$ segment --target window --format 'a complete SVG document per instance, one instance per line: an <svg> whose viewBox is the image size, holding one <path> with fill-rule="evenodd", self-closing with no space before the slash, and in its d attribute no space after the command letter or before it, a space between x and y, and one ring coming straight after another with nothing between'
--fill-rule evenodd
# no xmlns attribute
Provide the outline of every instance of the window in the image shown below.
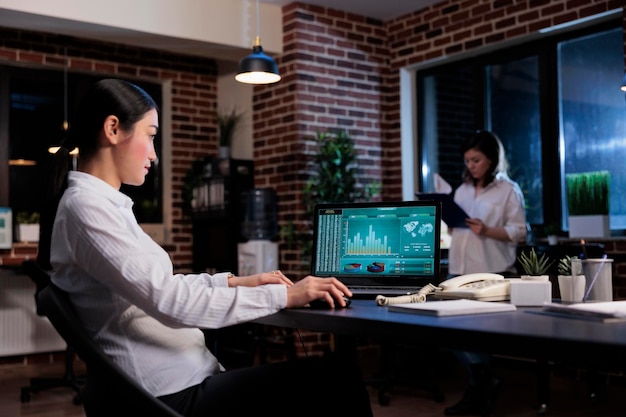
<svg viewBox="0 0 626 417"><path fill-rule="evenodd" d="M0 206L10 206L15 214L20 211L38 211L47 185L45 180L45 162L49 147L60 144L64 138L62 123L65 118L64 92L64 77L62 71L22 68L0 67L0 99L3 122L0 126L0 148L5 149L4 153L0 152L2 167L0 177L7 187L0 187ZM148 175L144 184L140 187L123 186L121 191L129 195L135 203L134 210L139 222L143 225L165 224L163 166L162 159L166 156L163 151L162 130L155 140L156 151L159 158L154 164ZM91 75L68 73L67 103L69 124L71 130L73 109L79 99L90 85L102 77ZM162 85L130 80L146 90L162 109ZM16 163L24 159L27 163Z"/></svg>
<svg viewBox="0 0 626 417"><path fill-rule="evenodd" d="M417 181L423 191L433 191L433 174L438 173L455 188L460 185L463 166L460 144L470 131L477 129L489 129L498 134L504 144L512 178L520 184L525 196L528 221L533 227L555 221L561 223L563 230L567 230L567 207L564 178L567 173L609 169L611 177L610 201L611 207L611 229L623 231L626 227L626 203L623 192L626 184L626 175L619 161L626 160L626 129L624 95L619 89L623 75L623 31L620 19L579 30L558 34L482 55L416 71L418 140L418 160L422 164Z"/></svg>
<svg viewBox="0 0 626 417"><path fill-rule="evenodd" d="M608 170L610 174L610 213L611 229L626 229L626 174L623 169L626 156L626 109L623 93L618 90L622 76L623 60L623 47L622 32L621 28L584 36L558 43L558 65L559 85L558 89L560 146L562 150L560 165L561 166L562 212L567 213L564 174L591 171Z"/></svg>

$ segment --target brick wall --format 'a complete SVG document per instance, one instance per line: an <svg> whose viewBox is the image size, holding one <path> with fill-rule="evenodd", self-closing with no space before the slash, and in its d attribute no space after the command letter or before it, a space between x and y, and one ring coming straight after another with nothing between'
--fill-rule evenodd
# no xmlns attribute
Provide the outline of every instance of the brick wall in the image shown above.
<svg viewBox="0 0 626 417"><path fill-rule="evenodd" d="M284 54L278 61L284 78L279 84L257 88L254 101L254 122L255 142L254 153L256 186L275 187L279 196L278 216L282 225L292 221L298 231L310 229L310 219L305 215L301 192L308 177L307 157L311 155L313 143L312 139L318 131L346 130L358 148L358 178L368 181L381 179L384 163L383 136L383 107L385 94L383 84L387 60L385 29L381 22L371 21L362 17L323 8L294 4L284 8L283 18L284 30ZM309 268L308 263L302 261L301 250L283 245L281 249L281 268L297 277L305 276Z"/></svg>
<svg viewBox="0 0 626 417"><path fill-rule="evenodd" d="M256 187L275 187L279 200L279 224L284 225L291 220L299 227L309 227L301 199L301 190L308 176L307 161L313 147L309 138L318 130L347 129L359 148L359 179L378 180L383 184L382 199L401 199L400 99L399 68L471 50L536 32L541 29L610 10L623 7L623 1L574 0L548 1L479 0L459 1L449 0L389 22L383 22L330 9L295 3L283 8L284 53L278 61L284 79L275 85L254 87L254 154ZM191 227L184 215L180 195L182 180L192 161L217 151L216 124L211 116L216 108L216 67L214 61L113 44L70 39L68 49L70 69L113 76L137 77L151 81L172 80L173 228L172 243L166 248L171 255L177 271L188 271L191 266ZM0 29L0 64L32 65L62 70L64 38L41 33ZM616 296L626 296L626 243L620 240L604 242L610 257L615 259ZM283 245L281 249L281 268L296 278L306 274L309 265L301 263L300 250Z"/></svg>
<svg viewBox="0 0 626 417"><path fill-rule="evenodd" d="M400 95L399 70L404 67L473 50L537 32L542 29L623 7L622 1L497 1L475 0L471 1L446 1L385 23L336 10L297 3L286 6L283 10L284 40L285 52L278 60L284 80L275 86L257 87L254 99L255 139L254 159L257 185L276 187L279 198L279 222L283 225L291 221L303 228L310 227L301 202L301 189L307 178L306 160L311 148L306 136L317 130L346 128L359 145L361 154L362 180L377 179L383 183L382 199L400 199L402 181L400 139ZM300 251L281 245L281 268L296 277L308 271L308 264L302 264ZM618 277L622 269L617 262Z"/></svg>
<svg viewBox="0 0 626 417"><path fill-rule="evenodd" d="M458 1L448 0L386 23L335 10L298 3L283 8L284 54L278 61L284 81L275 86L256 88L254 97L255 171L257 185L276 187L280 203L278 213L280 224L292 221L302 228L310 227L301 202L301 189L307 178L306 162L311 143L305 138L313 131L340 127L348 130L360 147L362 179L377 179L383 183L382 199L401 199L400 98L399 70L404 67L473 50L537 32L541 29L623 7L623 1L563 0L559 1L537 0L522 1L504 0L480 0ZM626 243L620 242L604 242L610 257L615 259L615 296L626 296L626 259L621 259L626 252ZM310 266L302 261L301 252L282 244L280 267L292 276L304 275Z"/></svg>
<svg viewBox="0 0 626 417"><path fill-rule="evenodd" d="M318 131L346 129L354 139L359 149L359 178L365 181L378 180L383 184L382 199L400 199L401 195L399 69L408 65L470 50L535 32L543 28L621 7L621 1L475 1L466 2L447 1L386 23L349 13L297 3L285 7L283 11L284 53L278 60L284 79L278 84L255 87L254 103L255 171L256 186L276 188L279 199L279 224L284 225L291 221L299 228L307 229L310 225L302 204L301 190L308 177L307 161L312 149L311 137ZM151 81L172 80L173 228L172 244L167 247L178 270L185 271L191 268L191 242L190 224L183 211L180 190L184 175L193 160L217 151L216 123L211 116L216 108L216 66L212 60L177 55L131 47L70 38L68 49L70 69L106 75L142 78ZM0 62L19 65L23 64L62 69L64 38L41 33L1 29ZM309 265L302 262L300 249L281 246L281 268L297 278L306 274Z"/></svg>

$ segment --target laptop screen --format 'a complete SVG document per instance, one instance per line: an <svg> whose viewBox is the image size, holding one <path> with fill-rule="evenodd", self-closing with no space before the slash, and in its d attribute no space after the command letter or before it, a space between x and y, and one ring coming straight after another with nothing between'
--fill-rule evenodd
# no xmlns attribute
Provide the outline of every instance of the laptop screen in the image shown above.
<svg viewBox="0 0 626 417"><path fill-rule="evenodd" d="M331 203L317 204L314 213L314 234L311 273L317 276L335 276L348 285L371 286L422 286L426 283L439 283L441 216L441 204L434 201L405 201L403 202Z"/></svg>

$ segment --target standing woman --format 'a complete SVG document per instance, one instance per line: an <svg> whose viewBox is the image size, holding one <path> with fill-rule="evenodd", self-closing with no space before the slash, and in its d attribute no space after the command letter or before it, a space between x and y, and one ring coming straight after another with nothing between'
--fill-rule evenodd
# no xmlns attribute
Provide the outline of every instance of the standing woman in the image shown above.
<svg viewBox="0 0 626 417"><path fill-rule="evenodd" d="M470 217L466 222L468 228L457 228L451 231L452 240L449 252L449 273L453 276L471 273L483 272L500 273L506 275L516 274L515 266L518 243L524 241L526 234L526 220L523 194L519 185L508 177L508 165L502 144L496 134L486 131L477 131L463 143L462 149L465 166L463 174L463 182L454 193L454 200Z"/></svg>
<svg viewBox="0 0 626 417"><path fill-rule="evenodd" d="M211 329L229 326L272 314L284 308L302 307L321 297L334 306L346 306L342 296L351 296L350 292L339 280L309 276L295 283L278 271L238 277L226 272L214 274L176 274L168 253L140 229L133 212L131 199L119 191L122 184L141 186L156 156L153 142L159 130L158 108L152 98L135 84L115 79L104 79L94 85L80 103L68 141L55 156L58 161L42 216L42 233L38 258L40 265L50 271L52 282L67 293L85 329L106 354L143 388L185 416L256 415L372 415L368 394L357 366L332 359L313 358L226 371L206 346L201 328ZM69 151L75 147L79 147L80 157L76 171L69 171Z"/></svg>
<svg viewBox="0 0 626 417"><path fill-rule="evenodd" d="M450 231L452 239L449 254L449 278L464 274L484 272L497 273L507 276L516 275L515 263L517 256L517 245L526 238L526 222L524 197L519 185L507 176L508 165L501 141L494 133L479 130L466 139L462 146L465 168L463 174L463 183L455 191L454 200L471 217L466 220L467 228L456 228ZM486 415L491 411L500 382L492 373L489 356L470 352L456 352L457 356L466 369L469 384L460 402L444 410L446 415Z"/></svg>

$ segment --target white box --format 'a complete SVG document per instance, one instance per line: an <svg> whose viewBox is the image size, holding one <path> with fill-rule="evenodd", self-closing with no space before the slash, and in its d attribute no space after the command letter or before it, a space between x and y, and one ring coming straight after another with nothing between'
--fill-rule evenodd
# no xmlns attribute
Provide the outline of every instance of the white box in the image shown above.
<svg viewBox="0 0 626 417"><path fill-rule="evenodd" d="M0 207L0 249L11 249L13 242L12 212L11 208L7 207Z"/></svg>
<svg viewBox="0 0 626 417"><path fill-rule="evenodd" d="M16 241L21 242L39 242L40 224L18 224L16 234Z"/></svg>
<svg viewBox="0 0 626 417"><path fill-rule="evenodd" d="M546 302L551 302L552 298L552 285L550 281L540 281L516 279L510 279L510 288L511 294L510 303L519 306L542 306Z"/></svg>
<svg viewBox="0 0 626 417"><path fill-rule="evenodd" d="M250 240L250 241L238 244L238 275L244 276L264 272L269 272L278 269L279 262L278 255L278 243L265 240Z"/></svg>
<svg viewBox="0 0 626 417"><path fill-rule="evenodd" d="M603 238L610 237L610 220L608 215L571 215L568 217L569 235L570 238Z"/></svg>

